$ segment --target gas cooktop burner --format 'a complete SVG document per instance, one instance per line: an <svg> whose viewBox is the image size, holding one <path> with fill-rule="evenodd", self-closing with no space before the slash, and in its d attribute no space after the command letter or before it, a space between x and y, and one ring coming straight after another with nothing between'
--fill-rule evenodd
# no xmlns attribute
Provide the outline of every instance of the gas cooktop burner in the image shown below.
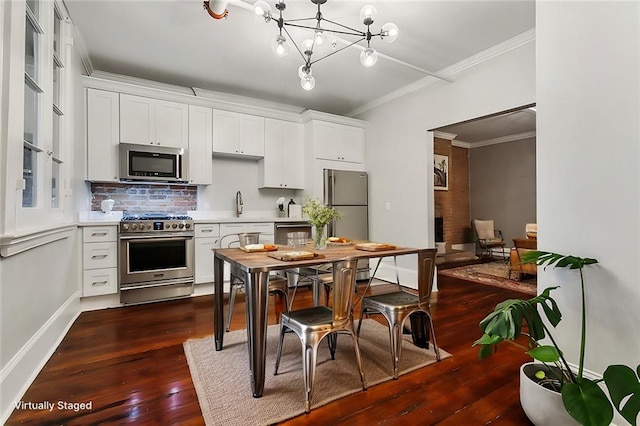
<svg viewBox="0 0 640 426"><path fill-rule="evenodd" d="M125 212L122 217L122 221L145 220L191 220L193 219L189 216L182 214L159 212L135 213Z"/></svg>

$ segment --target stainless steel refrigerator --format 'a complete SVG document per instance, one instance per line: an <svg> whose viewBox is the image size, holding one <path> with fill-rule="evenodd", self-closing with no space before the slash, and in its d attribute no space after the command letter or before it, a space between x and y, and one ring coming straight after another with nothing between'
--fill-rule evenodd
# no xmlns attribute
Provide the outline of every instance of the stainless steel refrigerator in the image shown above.
<svg viewBox="0 0 640 426"><path fill-rule="evenodd" d="M347 171L331 169L324 169L324 203L339 212L341 217L328 225L327 235L347 238L353 240L368 240L368 177L366 172ZM357 279L368 279L369 275L368 271L369 267L368 259L359 261Z"/></svg>

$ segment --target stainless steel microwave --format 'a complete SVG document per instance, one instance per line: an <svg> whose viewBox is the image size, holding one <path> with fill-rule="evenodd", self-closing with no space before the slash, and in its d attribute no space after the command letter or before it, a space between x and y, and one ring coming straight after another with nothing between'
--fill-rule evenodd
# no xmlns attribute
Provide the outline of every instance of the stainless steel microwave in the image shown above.
<svg viewBox="0 0 640 426"><path fill-rule="evenodd" d="M186 150L181 148L164 147L129 144L119 144L120 160L120 179L127 181L137 180L138 181L156 181L186 183L188 182L188 174Z"/></svg>

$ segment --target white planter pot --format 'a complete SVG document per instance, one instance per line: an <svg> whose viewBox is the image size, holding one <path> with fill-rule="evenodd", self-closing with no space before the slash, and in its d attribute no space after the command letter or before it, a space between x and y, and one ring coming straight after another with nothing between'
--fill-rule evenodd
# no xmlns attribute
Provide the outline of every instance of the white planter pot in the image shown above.
<svg viewBox="0 0 640 426"><path fill-rule="evenodd" d="M561 394L539 385L529 378L540 368L545 368L542 364L532 362L521 365L520 372L520 397L521 405L527 416L532 423L537 426L574 426L579 425L566 411L563 404Z"/></svg>

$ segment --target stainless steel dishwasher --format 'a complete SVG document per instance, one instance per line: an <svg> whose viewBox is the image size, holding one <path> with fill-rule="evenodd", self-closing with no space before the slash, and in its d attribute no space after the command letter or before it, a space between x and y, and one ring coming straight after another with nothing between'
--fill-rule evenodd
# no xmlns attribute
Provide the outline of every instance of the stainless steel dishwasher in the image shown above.
<svg viewBox="0 0 640 426"><path fill-rule="evenodd" d="M276 244L287 245L287 233L294 232L307 232L310 238L312 238L312 225L307 222L274 222L274 243Z"/></svg>
<svg viewBox="0 0 640 426"><path fill-rule="evenodd" d="M310 240L312 237L312 225L307 222L274 222L274 244L287 245L287 233L296 232L307 232ZM315 275L315 271L303 267L304 271L299 268L292 268L281 272L286 275L290 289L296 286L296 284L305 285L311 284L309 280L305 280L305 277L309 275Z"/></svg>

